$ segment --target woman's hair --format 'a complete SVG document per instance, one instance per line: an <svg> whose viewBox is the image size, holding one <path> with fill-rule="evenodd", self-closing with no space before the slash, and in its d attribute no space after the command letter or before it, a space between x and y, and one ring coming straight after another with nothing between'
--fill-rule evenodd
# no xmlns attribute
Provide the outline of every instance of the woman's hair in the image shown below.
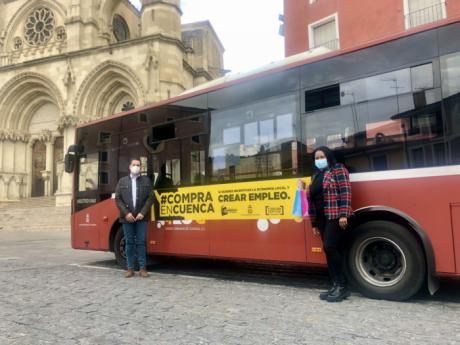
<svg viewBox="0 0 460 345"><path fill-rule="evenodd" d="M335 165L337 161L336 160L335 156L332 150L325 146L322 146L315 149L312 154L313 164L314 166L315 156L315 155L317 151L321 151L325 154L329 167L331 167Z"/></svg>

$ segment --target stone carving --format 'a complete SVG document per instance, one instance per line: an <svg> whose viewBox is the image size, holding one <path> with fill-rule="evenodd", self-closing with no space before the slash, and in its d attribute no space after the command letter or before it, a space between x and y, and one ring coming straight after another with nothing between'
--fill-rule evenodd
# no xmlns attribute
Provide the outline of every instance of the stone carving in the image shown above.
<svg viewBox="0 0 460 345"><path fill-rule="evenodd" d="M64 76L63 81L65 85L68 89L74 84L75 84L75 76L70 58L67 61L67 67L66 72Z"/></svg>
<svg viewBox="0 0 460 345"><path fill-rule="evenodd" d="M4 141L21 142L28 142L30 137L29 133L14 131L15 130L4 129L0 129L0 140Z"/></svg>
<svg viewBox="0 0 460 345"><path fill-rule="evenodd" d="M71 115L68 115L60 117L58 127L59 130L62 130L68 127L73 127L77 125L79 121L80 120L76 117Z"/></svg>
<svg viewBox="0 0 460 345"><path fill-rule="evenodd" d="M157 48L154 43L149 44L146 56L144 63L144 67L147 71L147 89L149 101L157 101L159 97L159 90L160 86L158 72L159 67L160 63L157 53Z"/></svg>
<svg viewBox="0 0 460 345"><path fill-rule="evenodd" d="M151 68L156 69L158 69L159 65L159 60L155 52L154 45L152 44L150 44L147 51L146 58L144 64L144 66L146 70L150 70Z"/></svg>
<svg viewBox="0 0 460 345"><path fill-rule="evenodd" d="M54 141L53 135L51 131L49 130L42 130L41 132L35 135L35 138L40 141L45 142L49 142Z"/></svg>
<svg viewBox="0 0 460 345"><path fill-rule="evenodd" d="M5 30L1 30L0 35L0 49L3 48L5 40L6 35L6 31Z"/></svg>

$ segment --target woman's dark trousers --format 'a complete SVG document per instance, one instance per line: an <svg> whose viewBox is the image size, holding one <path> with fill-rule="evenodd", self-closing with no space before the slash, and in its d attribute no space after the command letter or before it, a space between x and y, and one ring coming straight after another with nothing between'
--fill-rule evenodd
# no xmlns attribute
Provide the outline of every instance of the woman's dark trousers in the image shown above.
<svg viewBox="0 0 460 345"><path fill-rule="evenodd" d="M320 232L324 250L326 255L327 263L329 274L334 285L345 287L346 281L343 269L343 259L340 250L343 239L346 231L340 228L338 219L329 220L322 214L317 217L318 228Z"/></svg>

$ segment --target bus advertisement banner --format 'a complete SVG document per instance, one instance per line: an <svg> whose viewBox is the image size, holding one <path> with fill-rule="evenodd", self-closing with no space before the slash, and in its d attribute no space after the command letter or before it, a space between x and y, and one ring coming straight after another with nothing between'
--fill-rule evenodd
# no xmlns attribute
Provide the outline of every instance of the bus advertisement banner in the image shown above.
<svg viewBox="0 0 460 345"><path fill-rule="evenodd" d="M201 221L199 220L246 219L300 219L292 214L299 178L246 182L203 186L178 188L172 191L155 191L155 201L152 207L152 221L156 217L160 220L183 219ZM309 178L301 179L305 184L309 184Z"/></svg>

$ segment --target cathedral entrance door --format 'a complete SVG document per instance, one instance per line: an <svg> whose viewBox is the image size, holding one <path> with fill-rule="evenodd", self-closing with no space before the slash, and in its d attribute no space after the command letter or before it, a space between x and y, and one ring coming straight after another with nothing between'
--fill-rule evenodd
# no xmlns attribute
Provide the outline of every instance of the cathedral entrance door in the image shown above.
<svg viewBox="0 0 460 345"><path fill-rule="evenodd" d="M44 182L41 171L46 170L46 145L42 142L36 141L32 149L32 197L44 196Z"/></svg>

